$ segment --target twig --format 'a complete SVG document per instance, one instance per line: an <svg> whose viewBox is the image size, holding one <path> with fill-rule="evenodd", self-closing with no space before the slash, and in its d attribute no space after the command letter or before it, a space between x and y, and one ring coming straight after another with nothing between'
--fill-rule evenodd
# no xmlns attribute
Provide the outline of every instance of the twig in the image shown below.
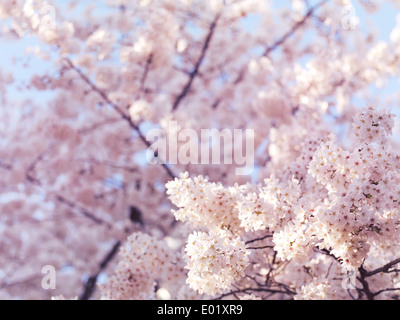
<svg viewBox="0 0 400 320"><path fill-rule="evenodd" d="M153 56L152 52L148 57L141 80L140 91L139 91L140 93L144 92L145 87L145 83L149 72L150 70L150 66L152 62Z"/></svg>
<svg viewBox="0 0 400 320"><path fill-rule="evenodd" d="M270 46L264 51L263 56L267 56L281 45L289 38L294 35L294 34L308 19L316 10L330 0L324 0L309 9L303 18L295 24L293 26L289 31L285 33L282 37L277 40Z"/></svg>
<svg viewBox="0 0 400 320"><path fill-rule="evenodd" d="M246 247L246 249L251 249L249 250L254 249L252 250L261 249L270 248L274 248L274 246L268 245L264 246L258 247Z"/></svg>
<svg viewBox="0 0 400 320"><path fill-rule="evenodd" d="M117 241L110 250L102 261L99 266L99 271L88 278L83 292L79 298L79 300L88 300L93 294L95 290L97 279L99 275L107 266L117 253L121 243L120 241Z"/></svg>
<svg viewBox="0 0 400 320"><path fill-rule="evenodd" d="M89 127L80 129L78 132L80 134L87 134L94 130L99 128L105 125L115 123L122 120L119 116L118 118L113 118L107 119L103 121L96 123L95 123Z"/></svg>
<svg viewBox="0 0 400 320"><path fill-rule="evenodd" d="M263 240L267 238L271 238L273 236L271 235L267 235L259 238L257 238L250 240L246 241L245 244L249 244L254 242Z"/></svg>
<svg viewBox="0 0 400 320"><path fill-rule="evenodd" d="M34 184L40 185L40 181L37 178L33 177L32 173L36 170L35 169L39 162L43 161L43 160L47 153L51 151L55 146L51 146L48 148L36 157L28 167L25 174L28 181Z"/></svg>
<svg viewBox="0 0 400 320"><path fill-rule="evenodd" d="M181 92L176 98L172 108L173 111L177 109L182 100L188 93L196 76L198 75L200 67L204 59L210 43L216 27L218 19L219 19L219 13L211 24L209 28L209 30L205 40L199 57L194 67L194 69L190 74L188 81Z"/></svg>
<svg viewBox="0 0 400 320"><path fill-rule="evenodd" d="M357 277L357 278L360 282L361 283L363 288L362 289L363 291L366 295L368 300L374 300L374 295L371 291L369 287L369 283L368 282L365 278L366 278L366 271L363 266L360 266L359 269L360 277Z"/></svg>
<svg viewBox="0 0 400 320"><path fill-rule="evenodd" d="M123 120L125 120L131 128L135 130L139 137L142 142L149 148L151 147L149 140L148 142L138 126L133 122L129 115L125 114L123 110L117 105L110 100L106 93L96 86L79 68L75 66L69 58L64 58L70 68L77 72L83 81L86 82L93 91L99 94L101 98L117 112ZM161 163L167 174L172 178L176 177L166 163Z"/></svg>
<svg viewBox="0 0 400 320"><path fill-rule="evenodd" d="M97 217L84 208L71 201L60 195L56 195L56 199L60 202L68 206L69 207L78 211L83 215L91 220L97 224L101 225L102 224L106 224L110 229L111 227L111 225L103 220Z"/></svg>
<svg viewBox="0 0 400 320"><path fill-rule="evenodd" d="M366 271L365 273L365 277L370 277L374 275L382 272L384 273L388 273L390 268L399 263L400 263L400 258L399 258L390 262L379 268L372 271Z"/></svg>
<svg viewBox="0 0 400 320"><path fill-rule="evenodd" d="M384 292L393 291L400 291L400 288L386 288L388 289L383 289L378 291L373 294L374 296L374 297Z"/></svg>
<svg viewBox="0 0 400 320"><path fill-rule="evenodd" d="M225 297L231 295L239 293L261 292L276 294L295 295L296 293L292 291L288 290L285 291L272 289L266 288L242 288L244 289L240 289L223 294L213 300L220 300Z"/></svg>

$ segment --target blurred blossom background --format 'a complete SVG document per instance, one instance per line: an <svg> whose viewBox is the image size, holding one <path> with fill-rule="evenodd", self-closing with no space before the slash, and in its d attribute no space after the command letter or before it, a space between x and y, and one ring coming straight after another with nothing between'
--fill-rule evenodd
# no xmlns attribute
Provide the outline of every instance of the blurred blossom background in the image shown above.
<svg viewBox="0 0 400 320"><path fill-rule="evenodd" d="M23 23L17 28L12 17L0 15L0 167L0 299L49 299L54 296L64 295L70 298L100 298L98 286L106 283L118 263L117 253L128 236L136 231L142 231L166 242L170 248L183 248L189 231L175 222L164 184L184 171L211 176L211 180L230 184L260 181L293 156L288 148L291 137L282 135L278 129L288 124L301 105L310 106L315 100L323 122L337 134L343 145L350 146L350 120L356 110L378 104L400 117L399 66L394 66L381 77L379 68L385 57L385 44L400 45L400 9L398 1L327 1L334 8L324 12L323 6L310 17L306 28L301 27L281 42L290 44L287 48L276 42L267 55L269 60L257 60L265 50L262 40L272 44L303 19L309 10L322 2L311 0L260 0L272 13L266 18L256 10L226 18L210 42L212 60L208 55L198 65L200 70L207 69L218 80L214 82L194 67L206 35L214 12L209 8L193 23L190 16L181 19L187 24L172 28L168 19L154 22L161 32L153 45L161 54L153 54L145 36L131 39L128 32L147 26L146 18L158 10L158 2L138 0L125 1L53 0L42 15L50 19L47 26L62 24L62 37L57 41L44 41L38 33L25 30ZM145 133L154 128L164 128L169 120L177 120L184 127L256 128L256 169L250 177L236 177L230 167L194 166L151 166L145 161L146 149L150 146L139 144ZM311 98L303 94L285 96L285 88L279 87L279 79L289 79L288 88L324 73L318 66L330 53L332 57L349 55L349 70L340 70L349 86L336 88ZM360 85L353 69L357 56L371 67L365 87L352 93L347 91ZM44 289L42 267L46 265L55 266L58 281L55 289ZM193 96L183 97L182 102L175 98L194 73L205 82L193 82ZM111 110L113 105L124 105L126 96L131 108L122 120ZM19 9L30 11L43 2L33 0L18 0ZM130 6L144 6L147 11L132 24L127 21L135 12ZM179 39L169 47L160 41L168 36L175 37L174 32L186 35L189 40ZM268 100L273 107L258 114L258 100ZM261 68L272 74L265 83L256 76ZM90 81L110 96L108 101L89 85ZM397 116L394 129L394 139L399 141L400 123ZM101 23L118 26L105 36ZM95 126L107 122L112 123L102 131L95 131ZM254 79L248 81L239 74L245 69ZM199 297L181 290L177 297ZM235 79L244 87L228 89ZM140 62L126 47L143 55ZM271 81L275 89L257 90L257 84L266 89ZM174 97L178 112L164 110L173 105ZM332 44L332 52L323 52L327 43ZM68 38L74 28L77 36L73 41ZM266 163L275 156L270 172ZM272 30L264 30L266 23L270 20ZM343 61L332 58L332 62L342 66ZM6 0L0 0L0 7L9 5ZM210 0L226 5L231 1ZM252 111L247 113L246 104L252 104ZM218 48L212 48L213 41L220 43ZM89 70L86 80L80 73ZM205 105L213 105L205 111L200 108ZM85 54L96 56L91 61ZM162 290L155 297L163 298ZM119 124L129 122L130 128ZM252 39L247 47L246 37ZM174 18L183 15L179 10ZM224 105L224 96L230 101Z"/></svg>

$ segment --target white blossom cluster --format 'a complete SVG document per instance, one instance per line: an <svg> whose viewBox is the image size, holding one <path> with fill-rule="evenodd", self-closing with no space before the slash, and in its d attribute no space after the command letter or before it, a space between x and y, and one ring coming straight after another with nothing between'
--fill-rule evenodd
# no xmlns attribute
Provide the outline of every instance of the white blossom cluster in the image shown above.
<svg viewBox="0 0 400 320"><path fill-rule="evenodd" d="M146 300L154 298L156 282L164 288L172 292L178 292L182 283L180 282L182 270L176 256L174 256L170 249L164 241L154 239L153 237L140 231L129 236L125 245L120 251L121 259L114 273L101 288L103 299L122 300Z"/></svg>
<svg viewBox="0 0 400 320"><path fill-rule="evenodd" d="M185 268L189 269L187 281L191 288L198 291L200 294L205 293L211 295L215 295L231 288L232 284L244 276L244 271L249 263L248 255L250 252L246 250L244 242L238 237L234 239L233 235L225 231L220 231L219 234L200 232L195 232L189 236L185 251L187 264Z"/></svg>
<svg viewBox="0 0 400 320"><path fill-rule="evenodd" d="M224 291L219 289L230 289L235 281L239 280L247 263L234 254L245 253L244 241L225 243L229 250L220 244L228 238L218 236L216 230L225 234L232 232L245 240L251 232L272 237L273 247L277 258L303 265L315 256L316 252L328 254L340 264L338 271L343 275L350 270L357 270L368 260L370 251L380 247L398 244L400 213L398 203L400 199L400 156L386 142L394 124L392 114L372 108L359 111L354 117L353 129L359 139L354 149L347 149L339 145L333 133L319 141L307 140L304 145L309 147L288 167L297 171L288 182L282 181L273 174L264 181L264 185L237 185L228 188L211 182L201 176L190 179L187 172L166 185L171 201L180 208L175 214L178 219L189 223L193 228L209 229L212 233L196 232L189 236L186 250L189 270L188 283L196 290L214 295ZM329 281L316 280L301 289L298 297L307 298L333 299L343 293L338 288L333 290ZM235 252L228 259L225 252ZM286 171L281 177L288 176Z"/></svg>
<svg viewBox="0 0 400 320"><path fill-rule="evenodd" d="M394 126L394 114L391 114L389 111L379 112L372 107L370 107L363 112L357 113L353 120L353 124L354 134L357 140L362 143L369 144L375 142L382 145L386 142L386 138L391 132Z"/></svg>
<svg viewBox="0 0 400 320"><path fill-rule="evenodd" d="M320 280L316 280L302 287L301 288L295 297L296 300L339 300L350 299L350 297L343 296L341 295L342 291L343 291L341 287L331 283L328 279L321 279Z"/></svg>
<svg viewBox="0 0 400 320"><path fill-rule="evenodd" d="M241 232L240 222L235 211L235 207L238 193L238 186L226 188L220 183L210 183L207 178L202 176L195 177L192 179L188 177L188 172L182 174L180 179L176 178L175 180L171 181L166 184L167 192L171 200L179 209L173 212L177 220L182 221L187 221L190 226L198 228L205 227L211 230L227 229L236 234Z"/></svg>

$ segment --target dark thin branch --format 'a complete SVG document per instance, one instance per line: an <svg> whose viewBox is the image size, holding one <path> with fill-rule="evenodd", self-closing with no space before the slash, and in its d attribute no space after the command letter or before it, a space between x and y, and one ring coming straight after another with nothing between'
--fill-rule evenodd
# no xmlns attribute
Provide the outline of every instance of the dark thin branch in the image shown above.
<svg viewBox="0 0 400 320"><path fill-rule="evenodd" d="M12 282L6 282L0 283L0 289L8 288L11 287L15 286L26 285L27 283L41 279L43 279L43 274L40 274L36 273L22 279L16 280ZM59 271L63 269L64 268L55 268L56 271ZM20 261L21 265L24 262Z"/></svg>
<svg viewBox="0 0 400 320"><path fill-rule="evenodd" d="M248 247L245 249L255 250L259 249L274 248L274 246L268 245L264 246L258 247Z"/></svg>
<svg viewBox="0 0 400 320"><path fill-rule="evenodd" d="M366 278L366 271L363 266L360 266L359 269L360 277L357 277L357 278L360 282L362 285L362 290L365 294L368 300L374 300L374 295L371 291L369 287L369 283L368 282L365 278Z"/></svg>
<svg viewBox="0 0 400 320"><path fill-rule="evenodd" d="M383 273L388 273L390 268L399 263L400 263L400 258L399 258L390 262L379 268L372 271L366 271L365 273L365 277L370 277L377 274L382 272Z"/></svg>
<svg viewBox="0 0 400 320"><path fill-rule="evenodd" d="M285 33L282 37L277 40L264 51L263 56L268 56L271 52L275 50L280 46L288 39L295 34L295 33L309 18L318 8L322 6L327 2L330 0L324 0L309 9L303 18L295 24L292 27L289 31Z"/></svg>
<svg viewBox="0 0 400 320"><path fill-rule="evenodd" d="M97 217L93 214L84 208L71 201L60 195L56 195L56 199L60 202L77 211L97 224L102 225L102 224L106 224L110 229L111 227L112 226L108 223Z"/></svg>
<svg viewBox="0 0 400 320"><path fill-rule="evenodd" d="M244 276L252 280L257 286L261 287L265 287L265 284L261 283L258 281L257 281L256 277L253 277L249 275Z"/></svg>
<svg viewBox="0 0 400 320"><path fill-rule="evenodd" d="M78 132L80 134L87 134L105 125L112 124L122 120L119 116L118 118L115 118L107 119L103 121L96 123L95 123L89 127L80 129Z"/></svg>
<svg viewBox="0 0 400 320"><path fill-rule="evenodd" d="M12 170L13 168L14 167L10 164L4 163L2 163L0 159L0 168L7 170Z"/></svg>
<svg viewBox="0 0 400 320"><path fill-rule="evenodd" d="M261 241L267 238L271 238L273 236L271 235L267 235L259 238L257 238L250 240L246 241L245 244L249 244L257 241Z"/></svg>
<svg viewBox="0 0 400 320"><path fill-rule="evenodd" d="M223 298L234 294L243 293L262 292L276 294L283 294L291 296L296 294L296 292L290 291L284 290L286 291L272 289L266 288L243 288L245 289L240 289L223 294L213 300L220 300Z"/></svg>
<svg viewBox="0 0 400 320"><path fill-rule="evenodd" d="M270 264L270 268L266 276L265 280L265 284L268 285L271 281L273 279L271 279L273 275L272 274L273 270L274 272L274 265L276 261L277 256L277 252L275 250L273 258Z"/></svg>
<svg viewBox="0 0 400 320"><path fill-rule="evenodd" d="M347 293L348 293L352 300L356 300L356 299L351 292L351 290L349 289L347 289Z"/></svg>
<svg viewBox="0 0 400 320"><path fill-rule="evenodd" d="M24 285L29 282L43 278L43 275L34 274L21 280L19 280L12 282L7 282L0 284L0 288L2 289L11 287L15 286Z"/></svg>
<svg viewBox="0 0 400 320"><path fill-rule="evenodd" d="M343 260L343 259L337 257L328 250L329 249L324 248L322 249L317 249L317 252L319 252L331 257L341 264Z"/></svg>
<svg viewBox="0 0 400 320"><path fill-rule="evenodd" d="M317 4L313 7L309 8L307 12L303 18L295 24L292 27L289 31L288 31L271 45L267 47L262 55L264 57L268 56L269 54L277 49L285 42L296 33L296 32L313 14L318 8L322 6L330 0L324 0ZM245 77L246 71L248 68L247 64L246 66L239 71L238 75L234 81L233 82L234 85L236 85L242 81Z"/></svg>
<svg viewBox="0 0 400 320"><path fill-rule="evenodd" d="M28 181L34 184L40 185L40 181L33 176L33 172L34 172L39 162L43 161L43 160L47 153L51 151L55 146L51 146L48 148L36 157L28 167L26 171L26 177Z"/></svg>
<svg viewBox="0 0 400 320"><path fill-rule="evenodd" d="M231 291L231 293L235 298L236 300L240 300L240 299L234 291Z"/></svg>
<svg viewBox="0 0 400 320"><path fill-rule="evenodd" d="M100 95L100 97L118 113L122 119L126 121L131 128L138 134L140 140L149 148L151 147L151 142L147 141L145 137L138 126L133 122L129 115L125 114L125 112L117 105L110 100L106 93L96 86L79 68L75 66L69 58L64 58L70 68L77 72L81 79L95 92ZM172 178L176 177L166 163L161 163L167 174ZM155 158L157 156L154 154Z"/></svg>
<svg viewBox="0 0 400 320"><path fill-rule="evenodd" d="M79 68L75 66L69 58L64 58L70 68L77 72L81 79L88 84L91 89L98 94L99 94L102 99L108 104L126 121L130 121L130 117L123 112L120 107L113 103L104 92L95 85ZM132 123L133 124L129 124L136 130L138 129L136 125Z"/></svg>
<svg viewBox="0 0 400 320"><path fill-rule="evenodd" d="M77 211L87 218L99 225L105 224L108 228L112 228L111 224L97 217L92 213L72 201L67 199L61 195L57 194L56 196L56 200L66 205L72 209ZM37 185L41 185L41 181L33 177L31 173L35 170L36 164L42 161L46 153L50 151L54 147L50 147L50 148L46 150L35 159L28 168L26 173L26 177L28 181L32 183Z"/></svg>
<svg viewBox="0 0 400 320"><path fill-rule="evenodd" d="M89 300L90 298L93 294L95 290L98 276L107 266L115 256L117 253L121 243L120 241L117 241L113 246L99 265L99 271L95 274L89 277L84 288L83 292L79 298L79 300Z"/></svg>
<svg viewBox="0 0 400 320"><path fill-rule="evenodd" d="M400 273L400 269L393 269L386 272L387 273Z"/></svg>
<svg viewBox="0 0 400 320"><path fill-rule="evenodd" d="M370 290L368 281L365 278L373 276L379 273L388 273L390 268L394 266L399 263L400 263L400 258L398 258L388 263L383 266L372 271L368 271L364 269L363 265L362 264L359 268L360 277L356 277L360 282L362 285L362 291L365 293L368 300L374 300L375 296L387 291L399 291L400 289L400 288L388 288L380 290L374 293Z"/></svg>
<svg viewBox="0 0 400 320"><path fill-rule="evenodd" d="M145 87L145 83L149 72L150 70L150 66L152 62L153 56L152 52L148 57L141 80L140 89L140 93L144 92Z"/></svg>
<svg viewBox="0 0 400 320"><path fill-rule="evenodd" d="M188 93L189 92L193 82L197 75L198 75L200 67L204 59L210 43L215 30L217 25L217 22L219 18L219 13L211 24L209 28L209 30L205 40L199 57L194 67L194 69L190 74L188 81L184 87L181 93L176 98L172 108L173 111L177 109L182 100Z"/></svg>
<svg viewBox="0 0 400 320"><path fill-rule="evenodd" d="M374 296L374 297L384 292L395 291L400 291L400 288L385 288L387 289L383 289L378 291L373 294Z"/></svg>
<svg viewBox="0 0 400 320"><path fill-rule="evenodd" d="M96 165L102 165L113 169L117 169L124 170L128 172L134 172L138 171L138 168L136 167L132 167L121 164L115 163L111 161L105 160L102 161L94 158L88 157L90 158L81 158L76 160L86 162L92 163Z"/></svg>
<svg viewBox="0 0 400 320"><path fill-rule="evenodd" d="M221 101L221 100L222 99L218 98L216 100L212 105L212 109L216 109L217 108Z"/></svg>

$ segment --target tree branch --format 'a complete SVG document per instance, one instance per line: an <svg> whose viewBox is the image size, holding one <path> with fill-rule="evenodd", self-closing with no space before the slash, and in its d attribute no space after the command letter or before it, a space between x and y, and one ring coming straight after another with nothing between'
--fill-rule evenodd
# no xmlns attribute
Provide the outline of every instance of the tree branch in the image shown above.
<svg viewBox="0 0 400 320"><path fill-rule="evenodd" d="M365 278L366 278L366 271L363 266L360 266L359 269L358 268L360 275L361 276L356 278L360 281L361 285L362 283L363 291L366 295L368 300L374 300L374 295L371 291L369 287L369 283L368 282Z"/></svg>
<svg viewBox="0 0 400 320"><path fill-rule="evenodd" d="M128 172L137 172L138 170L138 168L137 167L133 167L127 166L122 164L114 163L113 162L108 160L104 160L102 161L95 158L88 157L90 158L81 158L77 159L77 161L88 162L97 165L102 165L113 169L117 169L124 170Z"/></svg>
<svg viewBox="0 0 400 320"><path fill-rule="evenodd" d="M292 26L293 27L264 51L263 56L267 56L281 45L295 33L308 19L318 8L322 6L330 0L325 0L320 2L314 6L310 8L302 19Z"/></svg>
<svg viewBox="0 0 400 320"><path fill-rule="evenodd" d="M99 271L88 278L82 294L80 295L79 300L88 300L93 294L95 290L98 276L107 266L115 256L117 253L121 243L120 241L117 241L101 262L99 265Z"/></svg>
<svg viewBox="0 0 400 320"><path fill-rule="evenodd" d="M215 30L217 25L217 22L220 16L219 13L211 24L209 28L209 31L207 35L202 48L201 53L194 67L194 69L190 74L188 82L186 84L181 92L177 97L173 105L172 110L175 111L178 107L182 100L188 93L196 76L198 75L199 69L204 59L210 43Z"/></svg>
<svg viewBox="0 0 400 320"><path fill-rule="evenodd" d="M122 120L119 116L118 118L112 118L101 121L97 123L92 124L90 127L80 129L78 132L80 133L78 134L87 134L103 126L108 124L112 124L118 122Z"/></svg>
<svg viewBox="0 0 400 320"><path fill-rule="evenodd" d="M34 172L36 167L39 162L43 161L43 160L47 153L51 151L55 146L51 146L45 150L35 158L33 162L29 165L26 171L25 175L28 181L34 184L40 185L40 181L34 177L33 177L32 173Z"/></svg>
<svg viewBox="0 0 400 320"><path fill-rule="evenodd" d="M140 88L139 92L141 93L144 92L145 88L145 84L150 68L151 63L152 63L153 56L152 52L148 57L141 80Z"/></svg>
<svg viewBox="0 0 400 320"><path fill-rule="evenodd" d="M366 271L365 273L365 277L370 277L374 275L382 272L385 273L389 272L389 269L395 265L399 263L400 263L400 258L399 258L390 262L379 268L372 271Z"/></svg>
<svg viewBox="0 0 400 320"><path fill-rule="evenodd" d="M79 68L75 66L69 58L64 58L70 68L77 72L81 79L95 92L100 95L100 97L118 113L122 119L126 121L131 128L136 131L141 141L149 148L151 147L151 144L148 142L138 126L133 122L129 115L125 114L123 110L117 105L110 100L105 92L98 88ZM172 178L176 177L166 163L162 163L162 165L168 175Z"/></svg>
<svg viewBox="0 0 400 320"><path fill-rule="evenodd" d="M250 240L246 241L245 244L249 244L257 241L261 241L267 238L271 238L273 236L271 235L267 235L259 238L257 238Z"/></svg>
<svg viewBox="0 0 400 320"><path fill-rule="evenodd" d="M298 29L309 19L318 8L322 6L330 0L324 0L317 4L313 7L309 8L307 12L303 18L295 24L292 27L292 28L283 35L271 45L267 47L262 55L264 57L268 56L269 54L277 49L286 41L292 36L293 36ZM246 65L245 67L240 70L236 78L233 82L234 85L236 85L242 81L244 79L248 66Z"/></svg>
<svg viewBox="0 0 400 320"><path fill-rule="evenodd" d="M259 249L272 248L273 250L274 246L269 245L264 245L266 246L256 247L246 247L246 249L255 250Z"/></svg>
<svg viewBox="0 0 400 320"><path fill-rule="evenodd" d="M110 229L111 227L111 225L103 220L97 217L88 211L84 208L81 207L75 203L71 201L60 195L56 195L56 199L60 202L68 206L69 207L78 211L86 217L88 218L97 224L101 225L102 224L106 224Z"/></svg>
<svg viewBox="0 0 400 320"><path fill-rule="evenodd" d="M374 296L374 297L384 292L395 291L400 291L400 288L386 288L388 289L383 289L378 291L373 294Z"/></svg>
<svg viewBox="0 0 400 320"><path fill-rule="evenodd" d="M10 164L4 163L2 163L0 159L0 168L7 170L12 170L13 168L14 167Z"/></svg>

